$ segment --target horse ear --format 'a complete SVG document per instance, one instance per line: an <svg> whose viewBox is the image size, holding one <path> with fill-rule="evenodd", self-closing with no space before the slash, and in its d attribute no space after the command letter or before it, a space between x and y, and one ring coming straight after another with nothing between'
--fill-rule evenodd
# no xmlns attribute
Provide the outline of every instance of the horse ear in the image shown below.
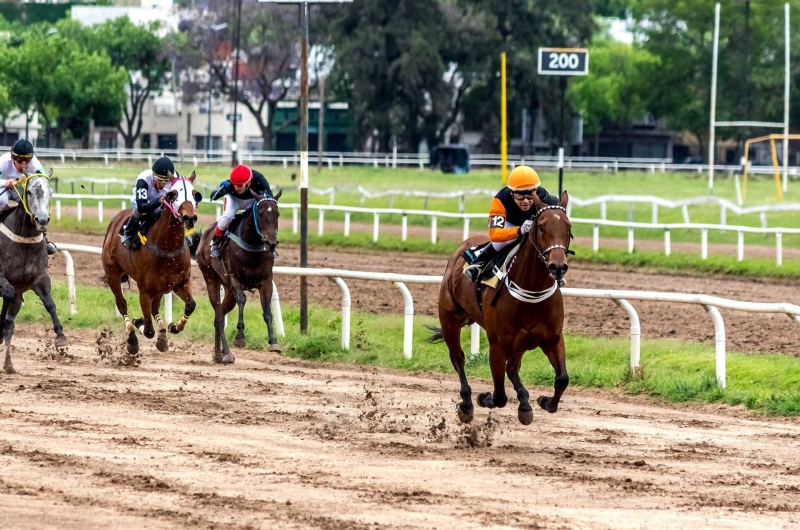
<svg viewBox="0 0 800 530"><path fill-rule="evenodd" d="M532 195L532 197L533 205L536 211L540 210L545 207L545 205L541 200L536 193L535 191Z"/></svg>
<svg viewBox="0 0 800 530"><path fill-rule="evenodd" d="M50 168L46 175L48 178L52 177L53 173L53 168Z"/></svg>
<svg viewBox="0 0 800 530"><path fill-rule="evenodd" d="M564 190L562 194L560 199L559 206L566 208L569 202L569 198L568 194L566 190Z"/></svg>
<svg viewBox="0 0 800 530"><path fill-rule="evenodd" d="M193 183L194 183L196 177L196 173L197 172L193 171L188 180Z"/></svg>
<svg viewBox="0 0 800 530"><path fill-rule="evenodd" d="M177 190L170 190L165 196L165 201L171 203L173 203L177 198L178 193Z"/></svg>
<svg viewBox="0 0 800 530"><path fill-rule="evenodd" d="M281 197L282 193L282 191L284 190L280 189L277 194L273 197L277 202L280 197Z"/></svg>

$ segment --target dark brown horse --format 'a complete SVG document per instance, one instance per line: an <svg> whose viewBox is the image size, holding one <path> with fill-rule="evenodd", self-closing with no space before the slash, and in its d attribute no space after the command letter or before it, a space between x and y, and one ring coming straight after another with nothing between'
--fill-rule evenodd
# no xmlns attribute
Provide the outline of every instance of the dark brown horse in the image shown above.
<svg viewBox="0 0 800 530"><path fill-rule="evenodd" d="M162 210L158 218L150 228L140 250L132 251L125 248L118 235L122 226L131 214L133 210L125 210L116 215L109 225L103 244L102 261L108 284L115 296L117 308L125 320L125 328L128 335L128 353L133 354L138 352L137 328L147 338L152 339L155 335L152 319L153 315L160 330L156 345L159 351L164 352L168 349L166 327L159 313L159 309L163 296L173 291L185 302L185 313L178 323L169 323L169 331L174 334L181 333L196 306L192 295L190 246L186 239L187 233L191 233L197 220L196 209L201 196L193 187L195 176L194 171L189 179L179 178L172 181L169 190L162 200ZM144 316L132 322L128 315L127 303L123 295L121 284L129 279L136 281L139 292L139 301Z"/></svg>
<svg viewBox="0 0 800 530"><path fill-rule="evenodd" d="M506 373L514 388L519 401L518 418L526 426L534 420L528 392L523 385L518 372L525 352L539 347L548 358L555 372L554 397L540 396L537 403L545 410L555 414L561 397L569 382L565 361L563 330L564 312L562 295L557 285L568 270L567 258L571 227L566 211L569 197L564 191L558 206L545 206L534 193L534 224L529 234L523 237L518 250L508 262L505 278L496 289L472 282L462 271L463 264L462 252L469 247L486 242L487 236L473 237L461 244L448 262L440 292L439 313L441 327L431 338L432 342L442 339L448 345L451 361L460 378L462 402L458 406L458 418L465 423L472 422L474 409L471 390L464 371L465 357L460 338L462 328L476 322L486 330L490 346L489 359L495 392L478 394L478 405L487 408L504 407L508 401L504 386Z"/></svg>
<svg viewBox="0 0 800 530"><path fill-rule="evenodd" d="M237 304L239 308L239 316L235 346L241 348L246 345L243 316L246 299L245 290L255 289L259 291L263 318L267 326L270 351L281 352L273 328L273 319L270 305L273 289L273 280L274 251L278 243L277 239L279 211L277 202L282 193L282 189L273 197L269 196L259 197L253 192L254 204L242 216L235 229L232 224L229 240L221 250L221 260L210 257L210 243L217 223L212 224L203 234L197 254L197 261L206 282L209 298L215 312L215 347L213 360L218 363L231 364L236 361L228 346L224 331L224 318ZM225 298L221 298L220 287L225 288Z"/></svg>

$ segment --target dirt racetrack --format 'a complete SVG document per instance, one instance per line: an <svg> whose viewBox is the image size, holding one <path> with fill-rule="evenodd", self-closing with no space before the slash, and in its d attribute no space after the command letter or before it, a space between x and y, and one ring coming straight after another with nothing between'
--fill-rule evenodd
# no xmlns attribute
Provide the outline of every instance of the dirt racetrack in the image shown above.
<svg viewBox="0 0 800 530"><path fill-rule="evenodd" d="M210 352L206 345L177 342L177 348L164 355L152 354L140 369L116 368L99 359L122 342L115 336L96 345L90 333L74 338L67 359L52 360L42 327L22 326L15 338L15 364L21 375L0 377L0 529L168 528L309 528L324 529L423 528L671 529L702 528L757 529L797 528L800 522L800 424L786 420L756 420L741 410L722 407L660 407L639 399L569 388L557 415L536 411L533 426L518 425L515 399L500 411L477 410L474 426L457 426L454 413L458 387L455 374L419 376L367 368L310 364L262 352L249 352L228 368L209 364ZM488 389L488 381L472 381L474 392ZM531 388L533 397L552 389Z"/></svg>
<svg viewBox="0 0 800 530"><path fill-rule="evenodd" d="M700 293L747 301L799 303L800 299L800 283L699 276L658 274L651 271L575 264L567 275L568 287L671 291L687 293ZM722 310L726 326L728 350L751 353L766 352L800 355L800 328L784 315L762 315ZM336 251L329 248L315 249L312 245L309 255L310 266L370 271L439 275L443 274L446 257L410 254L391 254L372 252ZM679 338L713 344L714 328L710 317L700 306L660 303L633 302L640 316L643 337ZM588 336L628 336L630 327L626 314L610 300L576 299L565 300L567 329L570 333ZM398 290L386 282L348 281L355 310L403 315L403 300ZM88 285L101 286L100 277L103 273L98 255L74 254L77 282ZM341 294L337 286L325 278L309 278L309 287L313 302L333 308L340 308ZM409 285L417 314L437 316L438 285ZM280 276L275 279L282 303L297 304L299 299L299 281L298 277ZM98 246L102 246L102 236L52 233L51 240ZM286 245L279 247L280 257L275 261L278 265L299 266L299 248ZM64 279L64 257L58 255L51 259L51 275L57 279ZM194 283L196 292L205 292L205 286L199 271L194 267Z"/></svg>

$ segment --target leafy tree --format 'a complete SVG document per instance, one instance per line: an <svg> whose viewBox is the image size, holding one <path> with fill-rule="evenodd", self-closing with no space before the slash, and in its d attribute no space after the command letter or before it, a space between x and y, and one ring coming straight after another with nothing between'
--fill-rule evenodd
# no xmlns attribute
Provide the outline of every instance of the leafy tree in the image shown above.
<svg viewBox="0 0 800 530"><path fill-rule="evenodd" d="M570 88L570 100L575 108L582 111L585 132L595 135L595 157L599 147L597 137L603 128L609 126L628 126L635 120L646 115L653 103L651 97L651 79L658 75L658 59L639 47L602 38L595 40L595 44L590 48L591 67L589 75L574 80Z"/></svg>
<svg viewBox="0 0 800 530"><path fill-rule="evenodd" d="M110 58L112 66L125 69L127 79L126 84L127 102L123 107L124 120L117 122L118 129L124 140L126 148L132 148L141 131L143 108L149 96L161 90L171 67L163 41L157 34L161 24L156 22L146 26L134 25L126 15L86 29L75 21L67 20L59 22L57 26L59 33L68 39L78 42L88 50L103 51Z"/></svg>

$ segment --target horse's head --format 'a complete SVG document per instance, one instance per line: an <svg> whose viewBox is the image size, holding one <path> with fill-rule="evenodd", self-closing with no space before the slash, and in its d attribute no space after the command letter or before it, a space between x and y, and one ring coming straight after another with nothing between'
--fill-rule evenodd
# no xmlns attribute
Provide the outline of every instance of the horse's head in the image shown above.
<svg viewBox="0 0 800 530"><path fill-rule="evenodd" d="M49 179L53 172L52 169L45 175L34 175L29 177L25 185L25 191L24 204L26 211L39 232L45 232L50 219L50 202L52 194L52 189L49 183Z"/></svg>
<svg viewBox="0 0 800 530"><path fill-rule="evenodd" d="M182 221L186 231L193 230L197 219L197 205L201 202L202 198L201 194L194 189L193 185L196 175L194 171L188 179L180 177L175 179L170 183L169 190L164 198L164 203L174 217Z"/></svg>
<svg viewBox="0 0 800 530"><path fill-rule="evenodd" d="M564 191L557 206L546 205L533 193L533 201L536 212L534 216L534 223L529 238L539 257L546 265L552 277L557 281L562 279L567 274L568 266L569 245L572 237L571 224L567 216L568 194Z"/></svg>
<svg viewBox="0 0 800 530"><path fill-rule="evenodd" d="M255 228L263 243L267 245L270 251L274 251L278 243L278 223L279 215L278 200L282 194L282 189L275 196L259 196L253 192L252 193L256 199L254 207L254 214Z"/></svg>

